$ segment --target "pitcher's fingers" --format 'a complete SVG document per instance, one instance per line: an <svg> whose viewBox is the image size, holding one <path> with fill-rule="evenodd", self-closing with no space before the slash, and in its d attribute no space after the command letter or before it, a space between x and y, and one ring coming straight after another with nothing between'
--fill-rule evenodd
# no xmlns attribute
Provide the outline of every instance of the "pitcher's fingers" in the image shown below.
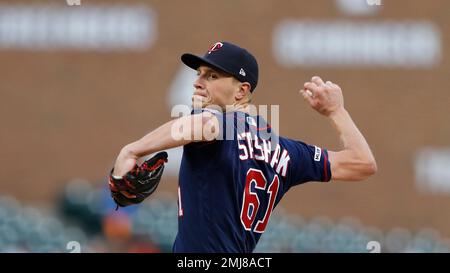
<svg viewBox="0 0 450 273"><path fill-rule="evenodd" d="M309 90L314 94L319 91L319 86L318 86L314 83L310 82L306 82L304 85L304 89L307 90Z"/></svg>
<svg viewBox="0 0 450 273"><path fill-rule="evenodd" d="M311 81L315 83L316 85L320 86L325 84L322 79L318 76L313 76L315 77L312 77Z"/></svg>
<svg viewBox="0 0 450 273"><path fill-rule="evenodd" d="M311 91L302 89L302 90L299 91L299 92L302 96L304 99L305 100L312 106L314 103L314 102Z"/></svg>
<svg viewBox="0 0 450 273"><path fill-rule="evenodd" d="M326 84L331 87L335 89L340 89L340 87L336 84L330 81L329 82L328 80Z"/></svg>
<svg viewBox="0 0 450 273"><path fill-rule="evenodd" d="M335 88L340 89L341 89L339 85L338 84L332 83Z"/></svg>

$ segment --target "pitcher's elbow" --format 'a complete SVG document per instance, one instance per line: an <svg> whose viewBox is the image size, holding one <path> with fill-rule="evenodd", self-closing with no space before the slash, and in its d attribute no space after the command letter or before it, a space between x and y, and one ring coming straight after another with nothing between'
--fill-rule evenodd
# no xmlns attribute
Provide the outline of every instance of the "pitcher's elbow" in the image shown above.
<svg viewBox="0 0 450 273"><path fill-rule="evenodd" d="M359 171L356 179L354 180L360 181L364 181L377 172L377 165L375 161L373 160L366 160L368 161L360 162L359 167Z"/></svg>
<svg viewBox="0 0 450 273"><path fill-rule="evenodd" d="M368 177L374 175L378 170L377 164L375 160L369 160L365 165L365 172L367 176Z"/></svg>

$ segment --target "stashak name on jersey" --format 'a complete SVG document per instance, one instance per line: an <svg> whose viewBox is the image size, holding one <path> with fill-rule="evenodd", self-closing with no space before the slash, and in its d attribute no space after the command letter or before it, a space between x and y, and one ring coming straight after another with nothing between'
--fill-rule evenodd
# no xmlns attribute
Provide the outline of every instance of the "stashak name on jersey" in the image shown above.
<svg viewBox="0 0 450 273"><path fill-rule="evenodd" d="M239 159L243 161L250 159L254 159L259 161L263 161L268 164L279 174L285 178L288 167L290 161L290 157L288 152L286 149L282 149L278 142L273 152L272 149L272 144L270 140L266 140L248 132L243 132L237 135L238 143L238 147L240 151Z"/></svg>

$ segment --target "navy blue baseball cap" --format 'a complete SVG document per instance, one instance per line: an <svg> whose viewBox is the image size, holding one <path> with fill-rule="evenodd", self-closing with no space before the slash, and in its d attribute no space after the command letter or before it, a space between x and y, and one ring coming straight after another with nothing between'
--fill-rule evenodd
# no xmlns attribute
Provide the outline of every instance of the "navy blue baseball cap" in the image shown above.
<svg viewBox="0 0 450 273"><path fill-rule="evenodd" d="M205 54L203 57L188 53L183 54L181 57L182 62L191 68L196 70L202 65L206 65L220 70L231 75L241 82L248 82L251 86L251 92L253 92L258 82L258 65L254 56L245 49L228 42L215 42Z"/></svg>

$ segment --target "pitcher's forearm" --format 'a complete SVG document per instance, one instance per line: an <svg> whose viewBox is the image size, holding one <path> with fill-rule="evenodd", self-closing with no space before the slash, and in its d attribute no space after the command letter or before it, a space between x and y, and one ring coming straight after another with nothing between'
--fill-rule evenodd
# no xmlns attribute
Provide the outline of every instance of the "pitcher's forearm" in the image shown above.
<svg viewBox="0 0 450 273"><path fill-rule="evenodd" d="M344 107L344 102L342 90L338 85L328 81L325 83L319 76L313 76L310 82L304 83L304 89L300 90L300 93L304 99L310 106L321 114L329 118L338 132L341 141L344 147L338 151L328 151L328 158L330 163L331 173L332 180L351 181L361 181L377 172L377 166L373 155L364 137L361 133Z"/></svg>
<svg viewBox="0 0 450 273"><path fill-rule="evenodd" d="M369 146L364 137L355 124L352 119L349 113L343 108L341 108L330 115L329 117L339 134L340 138L345 150L352 151L358 158L366 160L375 161L371 151Z"/></svg>
<svg viewBox="0 0 450 273"><path fill-rule="evenodd" d="M125 154L130 154L130 156L140 157L159 151L185 145L195 141L208 141L214 139L218 134L218 121L211 113L202 113L201 114L191 115L182 117L168 122L136 141L127 145L123 148Z"/></svg>
<svg viewBox="0 0 450 273"><path fill-rule="evenodd" d="M125 154L129 154L129 156L134 156L137 158L142 157L155 152L172 148L185 145L193 141L188 138L181 138L173 135L172 129L177 120L173 120L164 124L158 128L149 133L140 139L127 145L123 148Z"/></svg>
<svg viewBox="0 0 450 273"><path fill-rule="evenodd" d="M140 139L125 146L121 150L116 161L113 175L118 176L122 176L134 167L138 158L160 151L188 144L194 141L209 141L217 137L219 131L218 126L218 120L210 113L204 113L186 116L168 122L149 133Z"/></svg>
<svg viewBox="0 0 450 273"><path fill-rule="evenodd" d="M179 139L173 138L171 130L176 121L174 120L166 123L138 140L127 145L122 148L116 160L113 175L116 176L121 177L134 167L139 158L152 153L162 150L184 145L190 142L190 140Z"/></svg>

